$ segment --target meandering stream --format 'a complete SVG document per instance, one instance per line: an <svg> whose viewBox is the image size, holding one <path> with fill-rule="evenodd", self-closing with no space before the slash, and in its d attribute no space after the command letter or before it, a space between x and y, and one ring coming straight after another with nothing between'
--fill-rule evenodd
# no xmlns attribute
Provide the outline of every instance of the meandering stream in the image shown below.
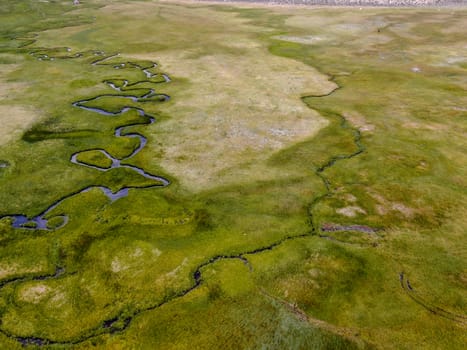
<svg viewBox="0 0 467 350"><path fill-rule="evenodd" d="M103 148L95 148L78 151L70 156L70 162L75 166L86 167L103 173L118 168L126 168L155 183L144 186L125 186L113 192L109 187L94 185L74 191L53 203L37 216L29 217L23 214L15 214L5 215L0 218L10 217L13 228L37 230L54 230L65 226L69 220L67 214L50 216L53 210L60 206L66 200L94 189L101 190L111 202L128 195L130 189L167 186L171 183L164 177L152 174L141 168L127 162L143 150L147 143L147 138L138 132L125 132L126 128L138 125L149 125L155 122L155 118L147 114L144 109L137 107L123 107L119 110L114 111L88 105L105 98L120 98L135 103L162 102L168 101L170 96L156 92L154 88L140 87L144 84L170 83L170 79L166 74L150 72L158 66L154 63L146 66L133 62L114 63L110 62L119 54L106 55L101 51L88 51L72 54L68 48L55 48L51 49L37 48L30 53L39 60L75 59L90 56L100 56L91 64L111 66L115 69L134 68L140 70L146 79L131 83L125 79L109 79L102 82L118 93L98 95L94 97L73 102L74 107L108 117L118 117L130 111L135 111L141 119L141 122L117 126L114 131L114 137L137 140L138 146L128 155L118 158ZM324 175L325 170L335 165L338 161L353 158L365 151L361 141L361 135L358 129L351 127L343 116L336 115L340 120L340 126L353 133L356 150L350 154L342 154L333 156L314 170L315 175L320 177L323 182L325 191L311 201L309 208L310 231L294 236L287 236L266 246L255 248L231 255L218 255L207 259L196 267L192 272L192 284L187 288L179 291L159 302L141 309L119 313L68 341L62 341L34 336L26 337L10 333L0 328L0 332L24 345L35 345L40 346L52 344L65 345L77 344L106 333L123 332L130 324L134 317L144 312L155 309L187 294L202 285L202 270L209 265L221 260L237 260L245 264L251 272L252 268L247 258L247 256L271 250L285 242L314 235L320 237L320 231L354 230L373 234L375 229L359 225L342 226L336 225L318 228L314 222L313 214L315 206L323 199L332 194L331 181ZM31 280L57 279L67 275L65 267L57 267L53 274L30 277L18 277L0 282L0 289L7 284ZM108 161L108 166L88 163L80 159L80 155L91 151L99 153ZM413 297L413 290L408 280L404 284L404 277L402 273L401 286ZM53 218L61 223L52 226L49 222ZM129 91L137 92L136 90L143 91L141 95L125 93ZM328 94L320 96L307 96L315 98L327 96L339 88L339 86ZM160 78L156 82L151 79ZM31 45L34 41L25 44Z"/></svg>
<svg viewBox="0 0 467 350"><path fill-rule="evenodd" d="M145 83L157 84L170 82L170 78L164 73L153 73L150 70L158 66L154 62L147 66L142 66L134 62L112 63L111 60L118 56L118 54L105 56L102 51L87 51L82 53L70 54L68 48L58 48L49 50L43 48L32 51L31 54L40 60L75 59L89 55L102 56L91 64L112 66L114 69L123 69L127 67L139 69L147 79L131 83L126 79L110 79L103 82L118 93L117 94L102 94L88 99L80 100L73 103L74 107L105 116L117 117L134 109L143 121L137 123L122 125L115 129L114 136L135 139L138 141L138 146L129 155L119 158L114 156L104 148L86 149L72 154L69 162L79 166L83 166L97 171L104 172L117 168L127 168L146 178L156 182L155 184L146 187L163 187L169 185L169 181L163 177L148 173L144 169L128 164L127 161L139 153L145 146L147 142L146 136L136 132L124 132L126 128L137 125L148 125L155 122L155 118L149 115L144 110L138 107L124 107L116 111L108 110L88 105L105 98L122 98L134 103L162 102L170 100L168 95L157 93L153 88L138 87ZM266 246L256 248L235 255L217 255L206 260L196 267L192 274L193 283L189 288L180 291L162 302L134 311L130 314L120 314L104 321L96 328L87 331L77 338L66 342L58 342L52 339L38 337L22 337L0 330L1 332L25 345L39 345L40 346L49 344L73 345L104 333L113 333L125 330L130 324L133 318L143 312L155 309L175 299L183 296L195 289L202 283L202 270L207 266L221 260L237 259L247 265L251 272L252 268L246 256L271 250L287 241L308 237L320 231L314 226L312 212L319 200L331 194L330 181L322 174L326 168L333 166L340 159L349 159L363 152L363 146L360 145L360 135L358 131L355 132L355 142L359 150L349 155L336 155L314 171L323 180L326 192L314 199L310 207L310 214L311 231L294 236L287 236ZM128 190L133 187L123 187L114 192L103 186L90 186L74 192L53 203L39 215L30 218L23 214L5 215L13 219L12 226L16 228L27 228L36 230L51 230L63 227L68 221L68 215L58 216L62 221L61 224L50 228L48 215L64 201L95 188L100 189L112 202L129 194ZM91 164L79 159L80 155L91 151L100 153L108 161L108 166ZM31 280L57 278L65 274L65 270L60 267L54 274L29 278ZM20 282L26 278L17 278L3 282L0 287L6 284ZM135 94L127 94L126 91L136 92L138 90L144 92L139 96ZM51 55L58 52L65 51L65 55ZM151 79L158 75L157 83L151 82ZM341 125L348 127L344 118Z"/></svg>
<svg viewBox="0 0 467 350"><path fill-rule="evenodd" d="M12 219L12 227L34 230L49 230L61 228L67 224L69 219L67 215L57 215L49 217L49 214L63 202L82 193L88 192L93 189L100 189L112 202L128 195L130 188L164 187L169 185L170 181L164 177L151 174L139 167L126 163L143 149L147 143L147 138L142 134L133 132L125 133L123 129L138 125L148 125L156 122L155 118L147 114L143 109L135 107L124 107L115 112L101 108L87 106L88 103L97 101L103 98L112 98L127 99L135 103L148 102L164 102L170 99L169 95L157 93L154 88L139 89L135 86L143 83L152 84L167 83L171 81L167 74L152 73L148 70L157 67L157 63L152 63L148 66L142 66L133 62L111 64L115 70L127 67L139 69L147 79L130 84L127 80L104 81L105 84L121 94L102 94L91 98L73 102L73 106L84 110L106 116L118 117L132 110L136 111L141 118L141 122L123 125L116 128L114 132L114 137L124 137L138 140L139 145L127 156L118 159L104 149L99 148L80 151L72 154L70 159L71 163L104 172L112 169L121 168L130 169L145 178L154 181L154 184L146 186L125 186L113 192L109 187L92 185L71 193L54 202L42 212L35 216L29 217L23 214L11 214L0 216L0 219L7 217ZM105 57L93 61L91 65L110 65L105 62L120 55L114 54L107 56L101 51L92 50L68 55L54 56L49 51L56 53L61 51L70 52L70 48L43 49L32 50L31 55L42 61L47 60L80 58L90 55ZM83 162L78 159L80 154L94 150L105 156L112 163L108 168ZM141 96L131 95L122 93L127 89L148 91ZM149 79L159 75L163 77L161 81L154 82ZM56 222L59 218L59 224L52 226L48 223L52 218ZM115 82L121 81L120 86Z"/></svg>
<svg viewBox="0 0 467 350"><path fill-rule="evenodd" d="M154 62L146 66L133 62L126 62L112 63L112 59L116 58L118 54L105 56L104 52L92 50L79 53L71 54L69 48L55 48L51 49L37 48L30 53L39 60L75 59L90 56L100 56L91 65L103 65L110 66L115 69L134 68L139 69L145 76L144 80L131 83L125 79L111 79L103 81L107 86L115 90L118 94L103 94L93 97L73 102L73 106L90 112L110 117L117 117L132 110L137 112L143 121L117 127L114 132L115 138L124 137L138 140L138 146L129 154L119 159L103 148L86 149L75 153L70 156L70 162L75 165L86 167L97 171L104 172L117 168L128 168L147 179L155 181L155 184L144 187L163 187L169 185L169 181L163 177L151 174L143 169L127 163L133 157L145 147L147 140L144 135L134 132L125 132L126 128L137 125L148 125L155 122L155 118L147 114L141 107L123 107L119 110L108 110L90 105L104 98L117 98L127 100L134 103L163 102L170 100L168 95L158 93L152 88L140 87L144 84L150 83L154 84L169 83L171 79L164 73L154 73L150 71L158 66ZM80 336L70 341L60 342L51 339L36 337L24 337L8 333L4 330L0 330L5 335L20 342L24 345L41 345L56 344L69 345L76 344L105 333L111 333L123 331L129 326L133 318L143 312L155 309L175 299L183 296L195 289L202 283L202 271L205 267L218 261L231 259L238 260L246 264L251 272L252 268L246 256L271 250L287 241L308 237L317 233L319 229L315 228L312 217L313 208L319 200L330 194L330 181L322 174L325 169L335 164L338 160L351 158L363 152L363 148L360 143L360 135L357 130L355 137L355 142L359 150L349 155L339 155L334 157L314 171L323 181L326 190L324 194L314 199L310 207L310 215L311 231L293 236L287 236L266 246L256 248L233 255L219 255L210 258L196 267L192 274L193 283L189 288L180 291L158 304L151 305L143 309L135 310L130 314L120 314L102 322L99 326L85 332ZM102 186L90 186L69 194L55 202L41 213L31 218L22 214L6 215L2 217L10 217L14 228L41 230L47 230L58 229L66 225L69 219L67 215L47 216L65 200L96 188L101 190L112 202L127 195L129 190L136 187L123 187L114 192L109 188ZM58 278L66 274L65 268L57 267L56 272L50 275L25 278L15 278L1 283L0 288L9 283L13 283L28 280L36 280ZM103 166L96 164L90 164L80 159L80 155L88 151L99 152L108 162L109 166ZM58 217L61 219L61 223L53 227L49 226L49 219ZM159 78L158 82L150 81L154 78ZM140 95L134 94L138 91L144 92ZM133 94L127 94L130 90ZM343 124L347 123L343 118Z"/></svg>

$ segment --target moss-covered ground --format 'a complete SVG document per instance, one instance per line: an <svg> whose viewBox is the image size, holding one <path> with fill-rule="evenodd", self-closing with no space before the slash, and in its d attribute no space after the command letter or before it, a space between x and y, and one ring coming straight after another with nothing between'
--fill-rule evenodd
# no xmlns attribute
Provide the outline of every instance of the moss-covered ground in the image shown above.
<svg viewBox="0 0 467 350"><path fill-rule="evenodd" d="M6 349L30 347L95 349L464 349L467 341L466 199L467 57L466 9L390 9L261 7L148 1L86 1L75 7L68 1L0 0L0 296L0 345ZM103 188L114 193L129 189L116 201ZM19 226L14 214L29 218Z"/></svg>

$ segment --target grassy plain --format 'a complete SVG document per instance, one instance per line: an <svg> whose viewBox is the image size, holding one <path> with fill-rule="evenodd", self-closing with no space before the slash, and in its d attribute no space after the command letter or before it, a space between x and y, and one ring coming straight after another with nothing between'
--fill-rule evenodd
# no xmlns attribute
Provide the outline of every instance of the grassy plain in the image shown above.
<svg viewBox="0 0 467 350"><path fill-rule="evenodd" d="M160 63L155 71L167 73L173 81L157 85L157 91L171 96L170 102L131 102L157 119L156 123L126 128L149 138L146 147L128 162L172 181L167 188L131 189L128 196L111 203L97 188L65 200L48 215L68 214L69 223L55 232L11 228L9 217L0 220L0 341L5 348L21 347L18 340L47 343L53 348L153 349L260 348L271 349L335 349L368 348L397 349L462 349L465 344L467 285L466 254L466 113L467 65L465 9L364 9L260 7L255 8L181 3L121 1L90 1L74 8L66 1L1 1L2 19L0 62L1 81L2 143L0 150L0 215L16 214L37 215L56 200L92 184L118 189L124 186L144 186L148 182L121 168L103 172L69 163L72 153L101 147L117 157L125 157L137 147L135 140L113 136L115 127L142 122L134 110L113 118L72 107L73 102L115 92L102 81L126 79L131 83L146 79L139 69L115 69L110 65L92 65L93 57L39 61L27 53L36 48L71 47L71 53L97 49L122 55L111 62ZM80 161L108 168L108 160L93 152L81 153ZM108 97L93 103L111 110L120 110L129 101ZM363 225L377 230L373 234L353 230L325 231L329 225ZM45 51L52 56L62 55L64 50Z"/></svg>

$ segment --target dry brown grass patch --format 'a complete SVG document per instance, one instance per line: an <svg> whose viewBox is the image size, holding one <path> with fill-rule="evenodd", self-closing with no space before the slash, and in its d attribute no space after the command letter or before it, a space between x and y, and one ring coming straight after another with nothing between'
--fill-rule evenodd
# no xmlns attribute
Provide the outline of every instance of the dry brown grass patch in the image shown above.
<svg viewBox="0 0 467 350"><path fill-rule="evenodd" d="M25 89L27 85L23 83L7 81L7 76L18 68L19 64L0 64L0 122L2 126L0 129L0 146L7 144L9 142L19 138L23 132L31 126L34 122L38 120L40 116L30 108L23 106L12 105L9 103L9 99L21 93Z"/></svg>

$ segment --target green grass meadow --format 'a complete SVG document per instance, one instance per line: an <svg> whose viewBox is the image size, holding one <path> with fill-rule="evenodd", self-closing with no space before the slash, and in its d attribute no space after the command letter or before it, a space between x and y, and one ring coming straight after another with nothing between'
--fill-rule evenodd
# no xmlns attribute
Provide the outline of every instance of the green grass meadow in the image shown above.
<svg viewBox="0 0 467 350"><path fill-rule="evenodd" d="M465 8L325 8L261 7L151 1L89 0L76 7L71 1L0 0L0 119L5 124L0 145L0 267L0 348L114 349L464 349L467 341L467 237L467 165L467 50L465 45L467 12ZM222 114L222 109L214 109L216 92L235 83L225 106L227 111L247 109L255 119L242 123L241 140L253 140L272 119L267 100L244 105L238 86L249 92L261 78L252 67L263 62L269 76L284 74L285 67L304 67L313 81L297 94L291 87L303 81L301 75L271 81L281 93L257 90L259 96L296 98L322 125L304 137L271 129L265 140L282 146L258 148L253 141L234 153L212 160L208 154L223 148L230 134L201 134L205 124ZM158 183L124 167L101 171L69 162L77 151L79 163L109 169L113 162L97 149L104 149L115 158L124 159L139 147L138 139L124 136L133 132L146 136L148 145L124 163L169 180L168 187L151 187ZM67 198L45 215L52 230L12 227L12 214L34 217L62 198ZM129 186L128 195L112 202L97 186L104 186L114 192ZM129 106L131 110L116 116L100 114L71 105L85 99L85 106L116 113ZM144 98L150 89L171 97L164 103L159 96ZM248 76L238 78L235 59L242 63ZM182 71L171 70L176 62L192 62ZM149 79L142 70L157 62ZM105 82L124 85L119 93ZM98 59L118 53L114 58L94 64ZM123 126L122 137L115 137L115 129ZM185 168L199 175L182 176ZM263 55L254 62L254 49ZM370 229L366 232L348 227L357 226ZM222 162L217 173L210 167ZM93 185L89 191L69 196ZM201 77L214 77L206 84ZM64 226L61 215L69 216Z"/></svg>

